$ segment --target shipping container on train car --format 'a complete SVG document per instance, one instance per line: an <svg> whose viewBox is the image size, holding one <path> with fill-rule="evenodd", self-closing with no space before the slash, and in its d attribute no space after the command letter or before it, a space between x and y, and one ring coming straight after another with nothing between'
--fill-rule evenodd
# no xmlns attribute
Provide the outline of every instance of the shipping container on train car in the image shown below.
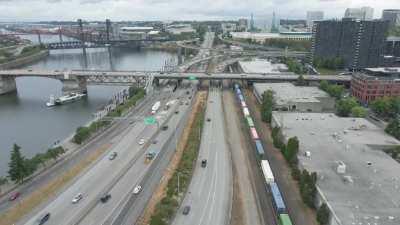
<svg viewBox="0 0 400 225"><path fill-rule="evenodd" d="M239 89L240 88L238 84L236 84L234 85L235 89Z"/></svg>
<svg viewBox="0 0 400 225"><path fill-rule="evenodd" d="M261 166L263 174L264 174L264 178L267 184L273 183L274 181L274 176L269 163L268 160L262 160L261 162Z"/></svg>
<svg viewBox="0 0 400 225"><path fill-rule="evenodd" d="M236 94L238 95L242 95L242 93L240 89L236 89Z"/></svg>
<svg viewBox="0 0 400 225"><path fill-rule="evenodd" d="M262 158L265 153L263 146L260 140L255 140L256 149L257 153L258 156Z"/></svg>
<svg viewBox="0 0 400 225"><path fill-rule="evenodd" d="M246 117L246 118L248 126L251 127L255 127L254 124L254 123L251 117L249 116Z"/></svg>
<svg viewBox="0 0 400 225"><path fill-rule="evenodd" d="M269 184L272 196L273 205L277 214L282 214L287 213L286 207L284 202L280 191L278 185L274 182L270 184Z"/></svg>
<svg viewBox="0 0 400 225"><path fill-rule="evenodd" d="M255 128L254 127L250 128L250 129L252 137L254 140L259 139L258 133L257 132Z"/></svg>
<svg viewBox="0 0 400 225"><path fill-rule="evenodd" d="M291 220L288 214L280 214L279 217L279 225L292 225L292 224Z"/></svg>
<svg viewBox="0 0 400 225"><path fill-rule="evenodd" d="M251 116L250 115L249 111L247 107L243 107L243 112L245 117Z"/></svg>
<svg viewBox="0 0 400 225"><path fill-rule="evenodd" d="M243 107L247 107L246 103L243 101L241 101L241 106Z"/></svg>

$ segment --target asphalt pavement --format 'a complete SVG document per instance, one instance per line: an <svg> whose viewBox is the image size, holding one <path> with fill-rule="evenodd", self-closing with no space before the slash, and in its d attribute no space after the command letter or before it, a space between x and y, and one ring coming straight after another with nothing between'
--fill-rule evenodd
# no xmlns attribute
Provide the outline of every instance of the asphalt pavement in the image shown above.
<svg viewBox="0 0 400 225"><path fill-rule="evenodd" d="M149 114L152 103L143 111L143 114L134 116L136 122L130 125L123 134L115 137L110 140L111 148L108 152L117 152L118 156L113 160L109 160L107 153L91 167L87 172L76 179L65 191L60 194L33 216L22 224L35 224L39 216L47 212L51 213L50 220L45 224L55 224L59 225L66 224L74 224L84 217L88 210L92 209L94 205L97 205L100 196L110 188L129 168L132 164L138 160L143 152L143 147L138 144L139 138L150 139L158 129L157 125L148 126L144 125L143 118ZM155 117L159 120L161 125L167 118L167 114L163 114L160 110ZM78 193L83 193L83 199L76 204L72 204L71 201ZM159 100L169 100L170 95L166 94L159 94Z"/></svg>
<svg viewBox="0 0 400 225"><path fill-rule="evenodd" d="M206 112L206 118L212 119L205 122L202 133L202 139L199 152L199 156L196 165L192 179L185 197L181 205L173 222L174 225L225 225L229 223L230 219L232 196L232 171L231 158L225 137L223 112L222 107L221 91L216 88L211 88L209 94ZM183 208L190 205L191 209L188 215L183 215ZM200 164L202 159L207 159L207 166L203 169Z"/></svg>

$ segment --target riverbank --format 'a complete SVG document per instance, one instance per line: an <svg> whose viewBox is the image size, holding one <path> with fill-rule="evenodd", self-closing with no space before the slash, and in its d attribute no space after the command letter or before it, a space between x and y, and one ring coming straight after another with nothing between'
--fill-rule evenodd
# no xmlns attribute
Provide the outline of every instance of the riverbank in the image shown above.
<svg viewBox="0 0 400 225"><path fill-rule="evenodd" d="M24 66L41 60L49 56L49 50L41 50L40 52L34 53L30 55L26 56L19 57L11 61L4 63L0 64L0 69L3 70L12 69Z"/></svg>

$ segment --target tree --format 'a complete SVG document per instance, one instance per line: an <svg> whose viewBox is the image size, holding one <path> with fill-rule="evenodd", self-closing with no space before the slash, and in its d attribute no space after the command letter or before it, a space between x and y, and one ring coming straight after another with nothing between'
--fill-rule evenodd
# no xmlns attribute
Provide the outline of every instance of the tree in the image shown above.
<svg viewBox="0 0 400 225"><path fill-rule="evenodd" d="M329 223L330 215L330 211L328 207L324 202L318 209L317 212L317 220L320 224L321 225L327 225Z"/></svg>
<svg viewBox="0 0 400 225"><path fill-rule="evenodd" d="M266 122L270 123L272 119L272 112L274 104L273 96L273 92L271 90L267 90L269 91L264 92L263 97L262 109L261 110L262 115L262 119L265 123Z"/></svg>
<svg viewBox="0 0 400 225"><path fill-rule="evenodd" d="M299 149L299 142L297 137L291 137L288 141L287 145L283 152L286 159L290 164L295 165L297 164L298 160L297 156Z"/></svg>
<svg viewBox="0 0 400 225"><path fill-rule="evenodd" d="M324 80L320 82L319 88L322 90L327 91L329 87L329 83L325 80Z"/></svg>
<svg viewBox="0 0 400 225"><path fill-rule="evenodd" d="M8 179L5 177L0 177L0 186L8 183Z"/></svg>
<svg viewBox="0 0 400 225"><path fill-rule="evenodd" d="M367 110L364 108L360 106L355 106L357 107L353 107L351 111L352 116L355 117L363 118L366 117L367 113Z"/></svg>
<svg viewBox="0 0 400 225"><path fill-rule="evenodd" d="M338 115L344 117L348 117L352 111L353 108L357 106L359 106L355 98L351 97L353 98L348 98L339 100L337 103L337 111Z"/></svg>
<svg viewBox="0 0 400 225"><path fill-rule="evenodd" d="M298 86L307 86L307 82L305 80L303 75L299 75L297 79L296 84Z"/></svg>
<svg viewBox="0 0 400 225"><path fill-rule="evenodd" d="M396 118L391 120L387 126L385 130L388 134L389 134L400 140L400 118L399 116Z"/></svg>
<svg viewBox="0 0 400 225"><path fill-rule="evenodd" d="M9 163L9 169L8 173L11 180L20 183L21 181L22 183L24 178L27 173L25 166L25 160L20 151L21 147L16 144L14 144L13 147L13 149L11 153L11 159Z"/></svg>

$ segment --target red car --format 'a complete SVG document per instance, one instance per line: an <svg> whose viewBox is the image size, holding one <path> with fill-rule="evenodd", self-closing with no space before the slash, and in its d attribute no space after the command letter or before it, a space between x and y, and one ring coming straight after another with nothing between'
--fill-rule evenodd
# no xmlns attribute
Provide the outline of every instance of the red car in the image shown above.
<svg viewBox="0 0 400 225"><path fill-rule="evenodd" d="M9 200L9 201L13 201L17 199L20 195L20 193L18 192L13 193L10 197Z"/></svg>

